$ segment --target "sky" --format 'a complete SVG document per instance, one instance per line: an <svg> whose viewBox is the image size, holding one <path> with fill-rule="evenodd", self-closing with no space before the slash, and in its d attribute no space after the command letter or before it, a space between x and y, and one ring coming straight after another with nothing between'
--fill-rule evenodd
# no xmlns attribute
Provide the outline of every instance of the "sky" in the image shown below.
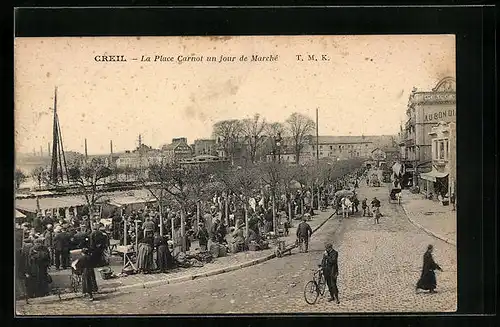
<svg viewBox="0 0 500 327"><path fill-rule="evenodd" d="M212 133L212 125L219 120L247 118L258 112L269 122L283 121L295 111L315 118L315 110L319 108L319 135L379 135L396 134L404 118L409 95L414 86L420 91L430 91L442 78L455 75L455 35L380 35L375 36L254 36L216 37L92 37L16 38L14 55L15 103L15 152L28 153L42 149L45 154L52 137L54 87L58 87L57 106L65 150L84 152L84 139L87 139L89 154L109 154L112 139L114 152L135 149L139 133L143 143L155 147L169 143L173 137L187 137L190 143L199 138L209 138ZM94 56L123 55L127 62L97 62ZM279 60L271 62L250 61L252 55L267 56L276 54ZM201 62L177 61L178 56L204 56ZM236 57L235 61L207 62L206 57L221 57ZM153 61L156 55L173 57L174 61ZM140 61L142 56L151 56L151 62ZM307 54L314 54L318 60L307 60ZM248 56L248 61L239 61L241 55ZM297 61L297 54L303 55L304 61ZM323 54L329 60L320 60Z"/></svg>

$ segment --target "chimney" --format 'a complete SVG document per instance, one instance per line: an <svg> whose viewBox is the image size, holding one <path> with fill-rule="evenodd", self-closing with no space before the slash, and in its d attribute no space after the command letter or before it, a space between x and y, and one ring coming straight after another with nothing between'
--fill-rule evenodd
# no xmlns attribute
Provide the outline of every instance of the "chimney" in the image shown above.
<svg viewBox="0 0 500 327"><path fill-rule="evenodd" d="M87 147L87 139L85 139L85 145L84 143L85 151L85 158L86 160L88 156Z"/></svg>
<svg viewBox="0 0 500 327"><path fill-rule="evenodd" d="M113 155L113 143L111 139L110 141L110 153L112 157Z"/></svg>

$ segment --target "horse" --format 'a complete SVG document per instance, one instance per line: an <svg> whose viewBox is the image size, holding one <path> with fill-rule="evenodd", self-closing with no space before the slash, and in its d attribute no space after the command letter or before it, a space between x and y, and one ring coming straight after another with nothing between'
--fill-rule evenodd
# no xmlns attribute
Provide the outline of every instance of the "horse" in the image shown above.
<svg viewBox="0 0 500 327"><path fill-rule="evenodd" d="M352 209L353 202L352 204L351 200L347 197L345 197L341 199L342 216L346 218L350 217L349 216L349 213Z"/></svg>

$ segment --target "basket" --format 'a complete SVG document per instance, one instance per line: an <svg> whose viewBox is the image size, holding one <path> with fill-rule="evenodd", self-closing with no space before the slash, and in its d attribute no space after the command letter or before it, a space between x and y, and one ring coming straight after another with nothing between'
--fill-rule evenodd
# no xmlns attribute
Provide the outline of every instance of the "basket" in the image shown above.
<svg viewBox="0 0 500 327"><path fill-rule="evenodd" d="M220 245L218 244L212 244L210 245L210 249L209 251L213 258L215 258L219 257L220 251Z"/></svg>
<svg viewBox="0 0 500 327"><path fill-rule="evenodd" d="M110 267L106 267L98 270L103 280L106 280L112 278L113 274L113 272Z"/></svg>
<svg viewBox="0 0 500 327"><path fill-rule="evenodd" d="M260 246L256 243L252 241L248 246L249 251L258 251L260 250Z"/></svg>

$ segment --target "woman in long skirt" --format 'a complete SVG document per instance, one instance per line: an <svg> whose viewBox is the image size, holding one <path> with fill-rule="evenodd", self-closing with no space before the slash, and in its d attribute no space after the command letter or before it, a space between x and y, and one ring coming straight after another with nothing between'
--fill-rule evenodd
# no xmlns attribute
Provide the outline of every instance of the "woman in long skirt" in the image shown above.
<svg viewBox="0 0 500 327"><path fill-rule="evenodd" d="M170 261L169 263L171 257L167 241L165 237L159 235L159 233L156 233L154 240L154 247L156 248L157 252L156 251L157 255L156 263L157 267L162 273L167 271L167 269L171 266Z"/></svg>
<svg viewBox="0 0 500 327"><path fill-rule="evenodd" d="M153 247L153 237L149 236L146 236L139 245L137 260L137 267L140 272L147 274L154 270Z"/></svg>
<svg viewBox="0 0 500 327"><path fill-rule="evenodd" d="M90 301L94 301L93 293L96 293L98 290L94 268L95 266L91 257L89 253L89 250L85 248L81 250L83 255L76 264L76 268L82 271L82 292L84 296L88 296Z"/></svg>
<svg viewBox="0 0 500 327"><path fill-rule="evenodd" d="M435 289L437 285L436 277L434 270L438 270L442 271L441 267L434 261L432 256L433 246L429 244L427 250L423 257L423 266L420 279L417 283L416 287L416 291L420 290L418 289L428 290L432 293L435 293Z"/></svg>

